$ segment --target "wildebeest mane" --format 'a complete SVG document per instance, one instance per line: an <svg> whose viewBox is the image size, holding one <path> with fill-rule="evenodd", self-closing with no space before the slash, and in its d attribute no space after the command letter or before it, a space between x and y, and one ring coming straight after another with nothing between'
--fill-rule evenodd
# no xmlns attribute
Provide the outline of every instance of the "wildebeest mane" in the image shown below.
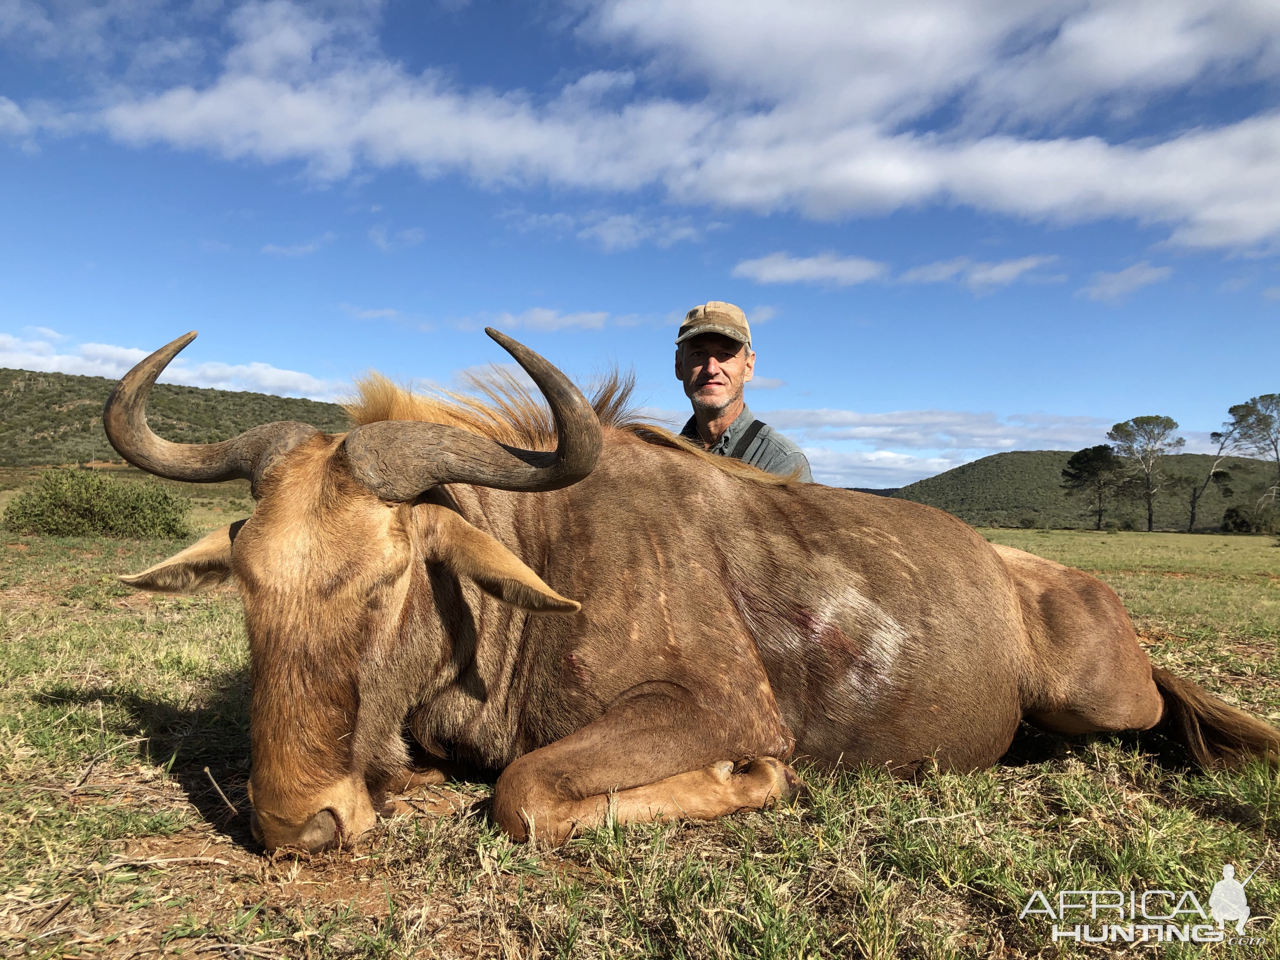
<svg viewBox="0 0 1280 960"><path fill-rule="evenodd" d="M548 407L527 383L504 367L493 365L480 372L467 372L463 380L470 393L438 389L423 393L397 384L376 371L356 380L357 395L341 404L356 425L392 420L438 423L461 428L500 443L527 449L550 450L556 446L555 424ZM773 475L737 460L712 454L667 429L642 417L631 401L635 386L634 372L614 369L596 381L587 392L608 439L612 432L634 437L650 444L683 451L724 472L766 485L780 485L792 479Z"/></svg>

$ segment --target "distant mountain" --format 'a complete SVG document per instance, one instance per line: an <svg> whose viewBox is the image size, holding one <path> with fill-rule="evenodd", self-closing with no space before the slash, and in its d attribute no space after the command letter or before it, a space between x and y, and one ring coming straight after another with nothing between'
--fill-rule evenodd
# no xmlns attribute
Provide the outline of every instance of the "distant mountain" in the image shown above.
<svg viewBox="0 0 1280 960"><path fill-rule="evenodd" d="M116 381L103 378L0 368L0 466L56 465L120 459L106 439L101 420L103 407ZM347 430L350 424L344 411L335 404L258 394L160 384L153 389L148 405L148 421L159 436L178 442L217 442L263 423L280 420L298 420L328 432Z"/></svg>
<svg viewBox="0 0 1280 960"><path fill-rule="evenodd" d="M944 510L976 526L1093 529L1094 523L1085 498L1067 495L1061 486L1061 473L1072 451L1020 451L995 454L893 491L869 491L927 504ZM1227 498L1212 484L1197 507L1197 530L1218 530L1227 507L1248 504L1247 491L1268 475L1269 464L1245 458L1231 458L1222 465L1232 472L1235 497ZM1156 502L1155 521L1158 530L1186 530L1189 513L1189 494L1171 489ZM1182 454L1166 458L1164 470L1171 476L1191 476L1203 481L1214 459L1206 454ZM1135 529L1145 529L1145 503L1126 501L1110 506L1104 518Z"/></svg>

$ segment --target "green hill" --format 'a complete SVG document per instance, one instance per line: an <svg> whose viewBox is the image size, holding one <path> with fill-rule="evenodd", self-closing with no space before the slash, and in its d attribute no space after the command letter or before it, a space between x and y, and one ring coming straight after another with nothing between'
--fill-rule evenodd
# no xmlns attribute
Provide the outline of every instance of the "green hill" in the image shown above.
<svg viewBox="0 0 1280 960"><path fill-rule="evenodd" d="M103 378L0 368L0 466L48 465L120 460L105 438L101 420L103 406L116 381ZM349 422L343 410L335 404L257 394L161 384L155 387L148 404L148 420L157 434L177 442L217 442L262 423L280 420L302 420L330 433L348 429Z"/></svg>
<svg viewBox="0 0 1280 960"><path fill-rule="evenodd" d="M896 490L891 495L940 508L976 526L1093 529L1094 523L1085 499L1067 495L1061 486L1061 473L1072 451L1012 451L990 456ZM1227 498L1212 484L1197 507L1197 530L1219 529L1224 511L1232 505L1247 506L1252 502L1248 492L1268 474L1268 464L1245 458L1231 458L1222 465L1231 471L1235 497ZM1186 530L1189 513L1189 494L1171 489L1156 502L1155 521L1158 530ZM1194 476L1202 482L1214 459L1204 454L1182 454L1167 458L1164 470L1171 476ZM1122 501L1111 505L1104 517L1126 528L1145 529L1145 506L1142 502Z"/></svg>

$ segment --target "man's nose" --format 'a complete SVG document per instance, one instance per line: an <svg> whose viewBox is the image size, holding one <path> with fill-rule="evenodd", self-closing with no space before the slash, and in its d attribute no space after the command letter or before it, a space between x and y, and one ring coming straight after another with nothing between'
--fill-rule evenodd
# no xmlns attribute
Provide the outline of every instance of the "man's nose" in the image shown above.
<svg viewBox="0 0 1280 960"><path fill-rule="evenodd" d="M706 364L706 371L710 374L714 374L720 371L720 363L713 357L709 357Z"/></svg>

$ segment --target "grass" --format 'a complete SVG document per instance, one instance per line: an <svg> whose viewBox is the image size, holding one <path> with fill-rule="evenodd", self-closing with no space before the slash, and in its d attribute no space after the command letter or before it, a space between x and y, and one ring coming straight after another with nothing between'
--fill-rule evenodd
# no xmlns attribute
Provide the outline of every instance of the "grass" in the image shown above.
<svg viewBox="0 0 1280 960"><path fill-rule="evenodd" d="M422 794L417 805L455 811L384 820L352 853L264 857L247 834L247 656L239 604L231 591L194 598L151 597L128 592L113 579L173 552L178 544L8 536L0 540L0 854L0 942L18 956L577 957L1022 957L1096 955L1103 949L1051 941L1048 918L1018 916L1033 891L1188 889L1204 903L1225 861L1246 873L1266 861L1247 889L1254 916L1246 930L1262 944L1209 948L1226 956L1280 955L1280 785L1264 767L1208 775L1187 771L1161 743L1128 737L1066 741L1024 729L1003 764L967 777L932 771L908 784L873 771L803 772L811 793L799 804L705 823L603 828L556 851L511 844L487 817L491 783L481 779ZM1270 538L998 531L988 537L1094 571L1120 590L1155 659L1255 712L1280 722L1279 552ZM243 490L203 488L196 521L209 529L237 517ZM1163 944L1161 956L1203 956L1194 944Z"/></svg>

